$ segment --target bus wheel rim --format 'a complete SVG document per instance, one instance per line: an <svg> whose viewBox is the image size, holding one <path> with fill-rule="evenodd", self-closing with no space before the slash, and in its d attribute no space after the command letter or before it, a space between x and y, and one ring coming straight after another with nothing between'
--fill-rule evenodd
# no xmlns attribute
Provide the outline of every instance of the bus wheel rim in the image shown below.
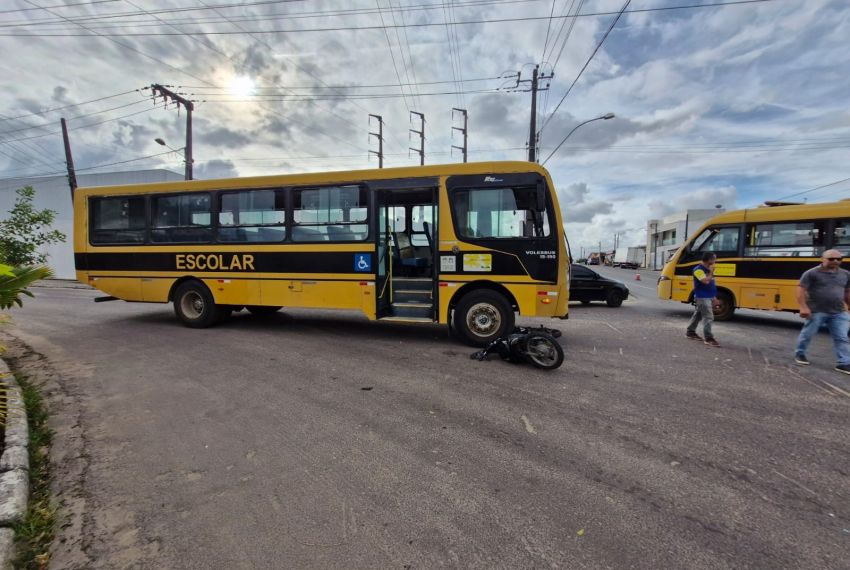
<svg viewBox="0 0 850 570"><path fill-rule="evenodd" d="M494 306L488 303L479 303L472 306L467 314L467 325L470 331L477 336L482 337L487 337L491 335L500 328L502 320L499 310Z"/></svg>
<svg viewBox="0 0 850 570"><path fill-rule="evenodd" d="M201 295L195 291L191 291L182 296L181 303L181 310L189 319L197 319L203 314L205 307L204 301Z"/></svg>

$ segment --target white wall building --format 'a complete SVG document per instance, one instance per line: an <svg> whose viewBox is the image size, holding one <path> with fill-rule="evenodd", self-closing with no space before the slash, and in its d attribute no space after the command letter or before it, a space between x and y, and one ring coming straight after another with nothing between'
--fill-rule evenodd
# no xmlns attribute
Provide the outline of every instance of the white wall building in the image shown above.
<svg viewBox="0 0 850 570"><path fill-rule="evenodd" d="M43 252L48 255L48 263L57 278L74 279L75 275L73 248L73 212L69 187L66 175L57 176L7 179L0 180L0 219L6 218L17 197L16 190L25 186L32 186L35 191L34 207L38 209L52 209L58 213L52 227L64 233L68 237L64 243L52 245L44 248ZM89 174L77 174L77 182L79 187L133 184L183 180L184 175L162 169Z"/></svg>
<svg viewBox="0 0 850 570"><path fill-rule="evenodd" d="M647 237L646 268L660 270L674 252L710 218L725 211L722 207L712 209L692 209L670 215L660 219L652 219L647 222Z"/></svg>

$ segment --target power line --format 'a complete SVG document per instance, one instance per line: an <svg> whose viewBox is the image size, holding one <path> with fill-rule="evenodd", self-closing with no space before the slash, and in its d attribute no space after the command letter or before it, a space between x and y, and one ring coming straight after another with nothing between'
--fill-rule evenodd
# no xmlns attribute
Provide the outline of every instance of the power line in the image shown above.
<svg viewBox="0 0 850 570"><path fill-rule="evenodd" d="M77 130L101 125L110 122L127 118L138 115L143 113L147 113L159 108L165 108L163 104L159 104L154 107L140 111L105 120L76 127L69 130ZM9 140L0 140L0 145L15 142L32 140L61 133L61 129L43 134Z"/></svg>
<svg viewBox="0 0 850 570"><path fill-rule="evenodd" d="M806 194L825 188L837 185L841 183L850 181L850 178L846 178L839 180L826 184L807 190L788 195L777 199L777 201L781 201L793 197L800 196Z"/></svg>
<svg viewBox="0 0 850 570"><path fill-rule="evenodd" d="M326 132L320 128L314 126L313 128L319 133L323 135L353 147L358 148L356 145ZM249 37L255 42L261 44L271 51L274 51L271 45L264 40L257 37L248 32ZM239 30L245 31L238 23L230 21L228 17L223 15L216 7L212 7L213 11L221 16ZM338 114L331 108L328 112L332 115L354 126L356 126L352 120ZM322 80L309 71L304 69L293 61L294 67L300 71L304 72L321 82ZM277 115L286 117L276 109L265 106L263 107ZM305 126L302 122L296 121L290 117L286 118L292 122ZM235 64L237 63L230 57L225 55L225 57ZM202 5L206 6L203 0L199 0Z"/></svg>
<svg viewBox="0 0 850 570"><path fill-rule="evenodd" d="M13 117L0 118L0 122L19 119L34 116L40 116L48 113L84 105L91 103L109 99L148 89L146 86L145 88L127 91L82 102L46 109L43 111L35 113L30 113Z"/></svg>
<svg viewBox="0 0 850 570"><path fill-rule="evenodd" d="M50 11L49 9L41 8L52 15L56 16L72 23L90 32L95 35L103 38L123 48L128 49L145 57L155 61L169 68L194 78L203 83L210 83L188 72L171 65L157 57L145 53L135 48L112 39L109 34L103 34L89 28L77 22L73 22L68 18ZM23 0L29 4L36 7L39 7L30 0ZM83 35L86 38L91 36ZM35 34L33 37L37 37Z"/></svg>
<svg viewBox="0 0 850 570"><path fill-rule="evenodd" d="M549 16L501 18L442 22L432 22L414 23L380 26L376 25L368 26L342 26L318 28L285 29L230 31L166 32L134 32L99 33L95 30L84 28L96 35L104 38L117 37L144 37L175 36L188 34L197 35L230 35L253 34L289 34L340 31L374 31L399 27L412 28L423 28L444 26L448 24L455 25L473 25L503 23L528 22L547 20ZM621 12L594 12L556 17L554 18L579 18L618 15L625 13L642 13L688 9L721 7L774 2L779 0L738 0L729 2L637 9ZM60 37L90 37L90 34L74 33L42 33L38 34L28 33L0 33L0 37L25 37L29 38Z"/></svg>
<svg viewBox="0 0 850 570"><path fill-rule="evenodd" d="M547 50L550 31L555 8L556 0L552 0L552 6L550 11L550 15L547 26L547 29L544 42L544 47L543 52L541 56L541 62L545 61L545 55Z"/></svg>
<svg viewBox="0 0 850 570"><path fill-rule="evenodd" d="M107 3L114 3L122 0L91 0L93 1L51 6L32 8L26 8L6 10L0 10L0 14L23 12L45 9L62 8L93 5Z"/></svg>
<svg viewBox="0 0 850 570"><path fill-rule="evenodd" d="M387 27L384 22L382 10L378 0L375 1L379 9L379 14L382 26L386 39L392 62L395 73L398 80L398 85L406 108L410 113L410 107L404 92L404 88L401 86L402 82L395 59Z"/></svg>
<svg viewBox="0 0 850 570"><path fill-rule="evenodd" d="M75 169L77 172L96 169L139 161L174 153L170 150L164 152L126 160L109 163L101 164L84 168L79 168ZM9 178L2 178L1 180L11 180L21 178L37 177L58 175L67 173L63 170L59 170L61 171L33 174L26 176L17 176Z"/></svg>
<svg viewBox="0 0 850 570"><path fill-rule="evenodd" d="M309 89L354 89L399 87L398 83L390 84L377 84L365 85L361 84L341 85L288 86L280 89L288 90ZM400 84L407 87L416 86L437 85L455 83L455 80L448 80L424 82L418 82L414 80L414 82ZM465 79L461 81L465 83L503 80L511 78L504 75L499 76L481 78ZM183 89L214 89L212 87L196 86L188 86L181 85L172 87ZM275 88L264 88L260 87L255 89L255 91L262 91L268 89L277 89ZM215 89L222 90L229 90L229 88L221 87L216 87Z"/></svg>
<svg viewBox="0 0 850 570"><path fill-rule="evenodd" d="M631 0L626 0L623 6L611 23L609 27L593 51L564 95L555 108L540 128L541 132L546 127L580 78L583 73L588 66L607 38L630 3Z"/></svg>
<svg viewBox="0 0 850 570"><path fill-rule="evenodd" d="M410 97L410 94L400 93L345 94L338 95L325 93L317 94L304 93L291 95L284 92L279 92L244 96L251 98L234 100L240 102L285 101L344 100L363 100L380 99L403 98ZM459 95L461 91L444 91L438 92L419 93L422 97L432 96L438 96ZM202 97L234 97L228 93L193 93L193 96ZM466 93L476 94L495 93L505 93L506 91L498 89L484 89L480 90L466 91ZM221 99L202 99L207 102L221 102Z"/></svg>
<svg viewBox="0 0 850 570"><path fill-rule="evenodd" d="M71 117L67 119L69 121L96 115L148 102L145 100L140 100L107 109L105 109ZM49 126L49 124L43 124L41 125L34 125L11 130L5 131L0 131L0 135L13 134L11 133L22 132L28 130L44 128Z"/></svg>
<svg viewBox="0 0 850 570"><path fill-rule="evenodd" d="M559 62L569 39L570 38L576 23L579 20L575 17L570 20L570 24L562 42L558 55L552 67L552 73L553 73ZM573 15L577 16L583 7L584 0L580 0ZM554 44L553 46L553 52L554 50Z"/></svg>
<svg viewBox="0 0 850 570"><path fill-rule="evenodd" d="M178 8L131 12L116 13L86 16L68 17L73 22L92 22L127 17L132 19L126 24L112 25L108 27L145 27L159 25L148 21L139 22L136 18L145 15L168 14L180 12L205 11L215 11L221 18L189 18L181 20L170 19L171 24L190 24L223 23L288 20L376 14L379 9L373 8L363 8L323 10L308 12L299 12L273 13L260 16L224 17L216 8L229 7L248 7L258 4L269 4L269 2L254 2L237 5L209 5L204 3L198 8ZM473 7L518 4L537 2L542 0L469 0L455 3L460 7ZM32 27L49 26L64 23L61 19L36 20L18 21L0 25L0 27ZM398 9L403 12L438 10L442 9L442 4L432 4L407 5Z"/></svg>

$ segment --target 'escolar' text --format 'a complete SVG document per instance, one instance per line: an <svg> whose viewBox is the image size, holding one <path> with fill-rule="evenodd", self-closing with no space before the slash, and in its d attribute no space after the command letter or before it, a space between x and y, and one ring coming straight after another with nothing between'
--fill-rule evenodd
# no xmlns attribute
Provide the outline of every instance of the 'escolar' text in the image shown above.
<svg viewBox="0 0 850 570"><path fill-rule="evenodd" d="M220 270L231 271L235 270L244 271L254 271L254 256L247 254L176 254L176 269L181 270ZM228 260L227 255L230 256Z"/></svg>

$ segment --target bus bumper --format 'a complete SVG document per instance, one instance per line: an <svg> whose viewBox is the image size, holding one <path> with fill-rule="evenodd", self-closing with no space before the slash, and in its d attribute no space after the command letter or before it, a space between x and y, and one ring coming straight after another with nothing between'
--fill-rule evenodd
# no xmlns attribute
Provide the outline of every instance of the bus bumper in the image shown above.
<svg viewBox="0 0 850 570"><path fill-rule="evenodd" d="M667 300L671 299L672 293L672 282L671 278L663 275L658 279L657 288L657 295L659 299Z"/></svg>

